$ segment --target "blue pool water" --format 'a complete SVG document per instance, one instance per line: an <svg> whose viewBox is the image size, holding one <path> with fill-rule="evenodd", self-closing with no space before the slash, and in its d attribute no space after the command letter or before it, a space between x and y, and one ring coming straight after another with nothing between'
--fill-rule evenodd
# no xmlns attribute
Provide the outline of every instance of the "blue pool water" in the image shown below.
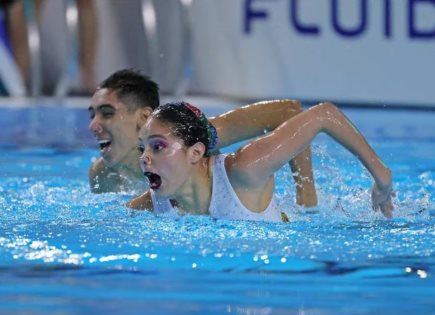
<svg viewBox="0 0 435 315"><path fill-rule="evenodd" d="M38 139L38 127L30 131L24 126L14 126L20 141L3 141L0 154L0 314L344 314L435 314L435 196L435 134L429 126L435 121L435 113L385 112L364 113L351 109L348 113L393 171L396 191L396 218L387 221L371 210L369 193L370 177L352 156L325 137L319 137L313 146L315 175L319 194L319 206L311 211L295 208L293 183L286 168L279 171L277 190L282 207L292 219L291 223L283 224L215 220L207 217L186 216L177 218L157 217L149 213L128 211L124 206L131 194L111 194L95 195L88 192L87 168L98 152L87 144L64 145L60 139ZM384 122L386 114L391 128ZM82 134L82 127L74 133ZM28 146L29 138L35 141Z"/></svg>

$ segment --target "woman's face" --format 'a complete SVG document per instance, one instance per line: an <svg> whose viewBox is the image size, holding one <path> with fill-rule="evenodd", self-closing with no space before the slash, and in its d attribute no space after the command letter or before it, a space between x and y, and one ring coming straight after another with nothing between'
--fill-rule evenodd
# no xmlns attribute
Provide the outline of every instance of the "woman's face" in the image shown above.
<svg viewBox="0 0 435 315"><path fill-rule="evenodd" d="M139 135L138 149L141 153L140 161L141 169L150 182L150 187L158 195L166 197L174 196L182 187L191 173L190 171L187 149L180 138L175 137L169 127L156 118L151 116L140 130Z"/></svg>

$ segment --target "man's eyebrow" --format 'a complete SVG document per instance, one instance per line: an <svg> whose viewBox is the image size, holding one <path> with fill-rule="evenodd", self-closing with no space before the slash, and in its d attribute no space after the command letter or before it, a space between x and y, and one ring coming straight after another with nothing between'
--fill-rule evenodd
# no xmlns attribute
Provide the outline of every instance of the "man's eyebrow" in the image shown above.
<svg viewBox="0 0 435 315"><path fill-rule="evenodd" d="M109 104L101 104L98 106L97 107L98 110L103 110L108 108L112 109L116 109L115 108L113 105Z"/></svg>
<svg viewBox="0 0 435 315"><path fill-rule="evenodd" d="M115 107L113 105L109 104L101 104L97 106L96 107L95 109L94 106L90 105L88 108L88 111L102 110L107 109L115 109Z"/></svg>

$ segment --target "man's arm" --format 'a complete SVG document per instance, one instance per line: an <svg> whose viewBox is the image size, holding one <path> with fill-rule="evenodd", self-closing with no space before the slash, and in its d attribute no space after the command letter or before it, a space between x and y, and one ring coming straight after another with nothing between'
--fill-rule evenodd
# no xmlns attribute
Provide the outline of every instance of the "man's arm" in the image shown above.
<svg viewBox="0 0 435 315"><path fill-rule="evenodd" d="M292 100L274 100L254 103L227 112L216 117L211 117L210 121L216 129L218 133L219 139L217 146L220 148L245 140L262 135L267 132L273 130L285 121L303 111L300 102Z"/></svg>
<svg viewBox="0 0 435 315"><path fill-rule="evenodd" d="M219 138L218 147L220 148L245 140L262 135L265 133L273 130L284 122L302 112L302 107L300 101L288 100L274 100L262 102L253 103L212 118L210 120L217 130ZM313 176L311 157L311 150L309 147L290 161L291 168L296 185L296 198L299 205L310 207L317 205L317 198Z"/></svg>

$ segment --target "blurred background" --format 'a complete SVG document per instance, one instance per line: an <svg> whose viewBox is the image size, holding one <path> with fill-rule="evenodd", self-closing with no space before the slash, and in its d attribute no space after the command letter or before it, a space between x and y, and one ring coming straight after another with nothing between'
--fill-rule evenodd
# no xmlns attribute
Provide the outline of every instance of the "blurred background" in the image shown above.
<svg viewBox="0 0 435 315"><path fill-rule="evenodd" d="M1 69L2 95L17 96L38 96L90 94L97 83L116 70L123 68L138 68L152 76L160 85L164 94L189 93L251 99L285 97L313 100L328 99L336 101L398 105L434 105L435 91L433 84L435 41L435 0L218 0L14 0L2 0Z"/></svg>
<svg viewBox="0 0 435 315"><path fill-rule="evenodd" d="M435 71L435 0L172 0L0 0L0 104L3 110L24 106L73 106L87 107L90 96L99 82L115 71L124 68L139 68L159 83L163 98L207 97L207 101L202 106L215 102L222 110L250 102L274 98L294 98L310 104L326 100L337 102L341 106L382 107L421 110L435 110L433 79ZM10 123L11 113L7 119L1 123Z"/></svg>

